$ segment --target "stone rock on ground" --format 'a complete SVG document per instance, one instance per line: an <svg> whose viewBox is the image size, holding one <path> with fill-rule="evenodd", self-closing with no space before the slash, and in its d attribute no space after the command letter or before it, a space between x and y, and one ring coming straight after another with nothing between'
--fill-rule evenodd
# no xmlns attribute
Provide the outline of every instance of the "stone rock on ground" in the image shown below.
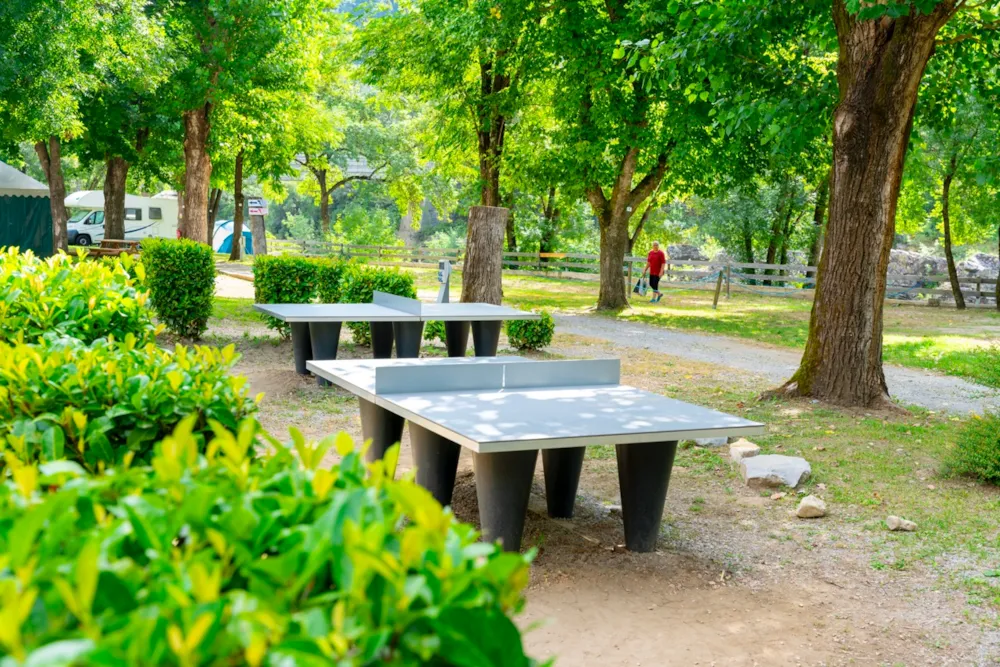
<svg viewBox="0 0 1000 667"><path fill-rule="evenodd" d="M742 459L740 464L742 477L749 488L768 488L784 486L795 487L809 477L811 473L811 468L808 462L803 458L780 455L760 455Z"/></svg>
<svg viewBox="0 0 1000 667"><path fill-rule="evenodd" d="M889 515L886 520L886 525L890 531L904 531L911 532L917 530L917 525L915 522L904 519L894 515Z"/></svg>
<svg viewBox="0 0 1000 667"><path fill-rule="evenodd" d="M745 439L742 438L731 444L729 450L731 460L733 464L738 465L746 458L757 456L761 450L759 446Z"/></svg>
<svg viewBox="0 0 1000 667"><path fill-rule="evenodd" d="M694 440L695 444L700 447L713 448L722 447L728 444L728 437L718 437L716 438L699 438Z"/></svg>
<svg viewBox="0 0 1000 667"><path fill-rule="evenodd" d="M825 516L827 512L826 505L824 501L818 497L813 495L806 495L800 502L796 511L796 515L800 518L817 518Z"/></svg>
<svg viewBox="0 0 1000 667"><path fill-rule="evenodd" d="M687 244L678 244L676 245L671 245L667 247L667 256L669 261L675 262L684 260L703 261L709 260L701 251L698 247Z"/></svg>

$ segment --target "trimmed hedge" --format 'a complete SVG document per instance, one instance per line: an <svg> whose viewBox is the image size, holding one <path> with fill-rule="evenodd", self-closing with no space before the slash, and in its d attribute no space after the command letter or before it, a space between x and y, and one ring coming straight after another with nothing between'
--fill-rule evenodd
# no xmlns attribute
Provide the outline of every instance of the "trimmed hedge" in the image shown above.
<svg viewBox="0 0 1000 667"><path fill-rule="evenodd" d="M515 349L524 350L539 350L551 344L555 328L554 320L547 311L540 311L540 320L508 320L505 325L509 345Z"/></svg>
<svg viewBox="0 0 1000 667"><path fill-rule="evenodd" d="M321 303L330 304L339 303L341 299L344 278L350 265L342 259L324 259L315 261L316 265L315 273L316 295Z"/></svg>
<svg viewBox="0 0 1000 667"><path fill-rule="evenodd" d="M247 396L246 378L228 375L238 356L231 345L224 349L178 346L171 352L151 344L139 345L131 334L125 341L99 340L89 346L77 340L49 335L40 344L11 346L0 342L0 445L5 442L23 461L52 460L67 457L93 469L122 462L129 453L137 462L148 461L155 445L185 417L195 415L194 436L202 445L211 432L209 422L214 420L230 428L257 410L255 402Z"/></svg>
<svg viewBox="0 0 1000 667"><path fill-rule="evenodd" d="M973 477L996 484L1000 484L1000 413L987 413L981 416L974 414L959 434L949 462L953 471L959 474Z"/></svg>
<svg viewBox="0 0 1000 667"><path fill-rule="evenodd" d="M522 610L530 558L476 542L473 528L460 523L411 480L393 481L393 461L377 462L368 470L344 433L335 439L343 461L329 470L317 466L333 437L313 448L298 439L298 458L281 446L273 456L250 465L251 437L220 430L203 457L186 421L158 448L152 467L116 470L114 475L91 477L68 461L16 468L13 482L0 486L0 551L8 575L0 579L0 600L9 612L0 643L12 664L49 665L383 665L496 665L526 667L536 664L525 655L520 633L511 616Z"/></svg>
<svg viewBox="0 0 1000 667"><path fill-rule="evenodd" d="M149 289L152 305L160 321L164 323L170 331L179 336L196 339L204 333L212 313L216 275L213 250L210 246L188 239L154 239L145 239L142 244L142 261L146 271L145 285Z"/></svg>
<svg viewBox="0 0 1000 667"><path fill-rule="evenodd" d="M141 277L144 268L127 257L107 263L86 260L60 253L43 260L30 253L20 254L15 247L0 252L0 341L11 343L21 340L29 343L34 342L50 331L81 340L86 343L112 335L121 340L130 333L141 341L151 340L156 332L149 309L145 305L147 294L137 288L129 273L132 269Z"/></svg>
<svg viewBox="0 0 1000 667"><path fill-rule="evenodd" d="M317 262L306 258L287 256L255 256L253 267L254 275L255 302L275 304L296 303L309 303L316 297ZM262 315L268 327L275 330L284 338L290 337L291 326L270 316Z"/></svg>
<svg viewBox="0 0 1000 667"><path fill-rule="evenodd" d="M368 303L372 301L374 290L405 297L415 298L417 294L413 274L401 272L398 268L386 268L362 265L352 265L346 271L343 279L340 303ZM347 323L356 344L371 345L370 330L368 323Z"/></svg>

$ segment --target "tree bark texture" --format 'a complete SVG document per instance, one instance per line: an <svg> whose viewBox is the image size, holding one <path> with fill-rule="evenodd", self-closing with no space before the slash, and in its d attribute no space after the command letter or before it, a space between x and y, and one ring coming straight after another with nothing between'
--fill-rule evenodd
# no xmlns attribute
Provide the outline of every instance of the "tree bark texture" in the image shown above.
<svg viewBox="0 0 1000 667"><path fill-rule="evenodd" d="M483 59L480 63L480 77L481 97L473 112L478 125L477 132L481 195L480 206L498 207L502 205L500 195L500 170L506 131L506 117L499 112L491 98L510 87L511 80L509 75L495 72L491 61Z"/></svg>
<svg viewBox="0 0 1000 667"><path fill-rule="evenodd" d="M244 153L241 148L235 159L234 190L235 210L234 210L233 233L233 243L229 261L238 261L242 256L244 248L243 236L244 210L243 185L243 171Z"/></svg>
<svg viewBox="0 0 1000 667"><path fill-rule="evenodd" d="M659 156L655 167L633 188L632 184L637 168L639 149L635 147L627 149L620 165L610 197L605 194L604 189L600 184L592 183L587 188L587 197L598 220L600 228L600 285L597 308L601 310L619 310L627 306L624 261L629 242L628 223L634 211L655 192L666 173L668 155L673 146Z"/></svg>
<svg viewBox="0 0 1000 667"><path fill-rule="evenodd" d="M321 228L322 238L325 239L329 236L331 230L329 209L330 199L330 192L327 185L327 170L323 169L318 169L313 172L320 190L320 202Z"/></svg>
<svg viewBox="0 0 1000 667"><path fill-rule="evenodd" d="M557 236L559 223L560 211L556 204L557 200L557 191L555 187L549 187L546 198L543 201L543 227L539 242L539 252L544 253L548 253L553 251L555 246L555 240ZM544 258L545 262L550 258Z"/></svg>
<svg viewBox="0 0 1000 667"><path fill-rule="evenodd" d="M211 188L208 201L207 222L208 220L206 240L208 245L212 246L214 239L215 223L219 205L221 200L222 192L222 188Z"/></svg>
<svg viewBox="0 0 1000 667"><path fill-rule="evenodd" d="M185 134L184 143L185 169L184 194L185 199L182 236L204 243L208 237L210 222L208 218L210 179L212 167L208 150L211 105L207 103L196 109L183 113Z"/></svg>
<svg viewBox="0 0 1000 667"><path fill-rule="evenodd" d="M256 256L262 256L267 255L265 220L263 216L255 215L251 215L250 220L253 254Z"/></svg>
<svg viewBox="0 0 1000 667"><path fill-rule="evenodd" d="M103 188L104 202L104 239L123 240L125 233L125 197L127 175L130 165L123 157L119 156L107 157L106 164L106 174Z"/></svg>
<svg viewBox="0 0 1000 667"><path fill-rule="evenodd" d="M941 3L929 14L860 21L849 13L844 0L835 0L833 13L839 41L838 79L840 96L833 123L833 168L830 211L807 342L800 367L779 393L803 394L845 406L877 407L890 405L882 364L883 306L886 288L886 273L893 241L897 202L919 85L941 26L947 21L955 4L950 0Z"/></svg>
<svg viewBox="0 0 1000 667"><path fill-rule="evenodd" d="M513 195L509 195L506 207L509 211L505 225L505 233L507 245L508 252L518 252L516 232Z"/></svg>
<svg viewBox="0 0 1000 667"><path fill-rule="evenodd" d="M64 178L61 165L61 152L60 139L55 136L50 136L47 141L38 141L34 147L46 176L46 180L49 187L50 199L50 205L53 227L53 253L68 250L67 215L65 201L66 195Z"/></svg>
<svg viewBox="0 0 1000 667"><path fill-rule="evenodd" d="M499 305L502 300L502 258L506 222L510 212L506 208L496 207L475 206L471 208L469 216L465 258L463 264L463 279L462 302L478 302Z"/></svg>
<svg viewBox="0 0 1000 667"><path fill-rule="evenodd" d="M956 308L961 311L967 308L962 292L952 248L952 238L950 222L950 190L956 170L957 156L952 154L949 163L949 168L944 176L942 184L942 220L943 226L944 248L951 287L955 301Z"/></svg>
<svg viewBox="0 0 1000 667"><path fill-rule="evenodd" d="M832 175L832 170L823 179L817 187L813 218L813 237L808 260L808 266L817 266L822 250L824 235L824 222L829 200L829 186ZM816 272L810 270L805 276L815 278Z"/></svg>

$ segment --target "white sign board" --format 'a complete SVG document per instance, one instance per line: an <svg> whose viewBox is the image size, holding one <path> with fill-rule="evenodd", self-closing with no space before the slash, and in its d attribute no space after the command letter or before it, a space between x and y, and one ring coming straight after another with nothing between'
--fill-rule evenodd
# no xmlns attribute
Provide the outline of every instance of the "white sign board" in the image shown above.
<svg viewBox="0 0 1000 667"><path fill-rule="evenodd" d="M268 211L266 203L263 198L248 198L248 213L252 216L263 216L267 215Z"/></svg>

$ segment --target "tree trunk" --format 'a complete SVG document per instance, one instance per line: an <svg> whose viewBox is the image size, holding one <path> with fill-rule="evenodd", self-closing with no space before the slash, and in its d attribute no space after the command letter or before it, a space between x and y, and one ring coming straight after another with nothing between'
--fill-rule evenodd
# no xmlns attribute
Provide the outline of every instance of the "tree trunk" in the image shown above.
<svg viewBox="0 0 1000 667"><path fill-rule="evenodd" d="M743 252L744 256L743 261L750 264L755 263L755 257L753 245L753 233L749 221L744 220L742 227ZM749 274L755 274L757 269L751 268L745 268L740 271ZM757 281L752 279L751 284L757 286Z"/></svg>
<svg viewBox="0 0 1000 667"><path fill-rule="evenodd" d="M103 188L104 202L104 239L123 240L125 236L125 195L127 175L130 165L122 156L107 157L106 164L106 174Z"/></svg>
<svg viewBox="0 0 1000 667"><path fill-rule="evenodd" d="M629 238L628 233L629 213L624 213L600 222L600 271L601 277L597 309L619 310L628 305L626 294L626 284L623 265Z"/></svg>
<svg viewBox="0 0 1000 667"><path fill-rule="evenodd" d="M498 305L502 302L502 260L504 236L509 212L507 208L476 206L471 208L469 216L465 258L463 264L463 278L462 301L488 303Z"/></svg>
<svg viewBox="0 0 1000 667"><path fill-rule="evenodd" d="M555 239L557 235L558 219L560 214L559 210L556 206L556 198L557 192L555 187L550 187L546 198L543 203L543 227L539 242L539 253L546 253L552 252L555 246ZM546 261L550 258L543 258Z"/></svg>
<svg viewBox="0 0 1000 667"><path fill-rule="evenodd" d="M255 215L251 215L250 219L253 255L258 256L262 256L267 255L265 220L263 216Z"/></svg>
<svg viewBox="0 0 1000 667"><path fill-rule="evenodd" d="M329 210L330 198L330 192L327 185L327 171L323 169L313 171L320 189L320 196L321 232L323 241L327 239L331 230Z"/></svg>
<svg viewBox="0 0 1000 667"><path fill-rule="evenodd" d="M769 264L775 264L778 260L777 254L783 242L783 230L787 227L791 213L791 202L792 194L787 181L782 184L781 202L772 223L765 262ZM764 270L764 275L773 275L775 270L769 268ZM765 280L762 285L771 286L773 281Z"/></svg>
<svg viewBox="0 0 1000 667"><path fill-rule="evenodd" d="M860 21L849 13L844 0L834 0L834 13L840 48L838 67L840 101L835 111L830 215L819 267L818 285L811 315L809 336L799 369L779 392L810 396L845 406L877 407L890 405L882 365L882 320L887 268L894 235L895 212L919 85L939 31L954 9L953 0L944 0L928 14Z"/></svg>
<svg viewBox="0 0 1000 667"><path fill-rule="evenodd" d="M946 258L949 278L957 310L964 310L966 306L959 279L952 249L952 239L950 223L950 189L956 170L957 156L953 154L949 160L949 171L945 174L942 185L942 214L944 245L944 250Z"/></svg>
<svg viewBox="0 0 1000 667"><path fill-rule="evenodd" d="M183 188L181 187L178 191L177 195L178 207L178 217L177 238L187 238L186 231L186 223L185 206L186 200Z"/></svg>
<svg viewBox="0 0 1000 667"><path fill-rule="evenodd" d="M197 109L183 113L185 134L184 142L185 172L184 194L185 198L183 236L203 243L208 237L210 222L208 218L210 180L212 167L208 150L211 105L207 103Z"/></svg>
<svg viewBox="0 0 1000 667"><path fill-rule="evenodd" d="M506 229L505 232L507 244L507 250L510 252L518 252L517 244L514 209L514 196L512 192L507 199L506 206L509 212L505 225Z"/></svg>
<svg viewBox="0 0 1000 667"><path fill-rule="evenodd" d="M212 247L214 239L215 223L222 194L222 188L212 188L209 195L207 215L208 224L207 228L206 243Z"/></svg>
<svg viewBox="0 0 1000 667"><path fill-rule="evenodd" d="M652 212L659 202L655 194L646 207L635 229L628 238L626 254L631 255L633 251L634 246L642 232L646 223L650 217Z"/></svg>
<svg viewBox="0 0 1000 667"><path fill-rule="evenodd" d="M808 260L808 266L815 267L818 263L822 249L824 233L824 221L829 199L829 186L832 175L832 169L817 186L813 220L813 237ZM815 279L816 271L808 271L805 276Z"/></svg>
<svg viewBox="0 0 1000 667"><path fill-rule="evenodd" d="M67 220L65 183L61 163L61 150L59 138L53 135L48 138L48 142L40 141L35 144L35 151L39 158L42 168L45 173L50 195L50 206L53 228L53 252L66 251L68 247Z"/></svg>
<svg viewBox="0 0 1000 667"><path fill-rule="evenodd" d="M244 211L243 190L243 169L244 153L242 148L237 155L235 161L234 192L235 205L233 227L233 243L229 261L239 261L242 255L244 247L243 236L243 221Z"/></svg>

